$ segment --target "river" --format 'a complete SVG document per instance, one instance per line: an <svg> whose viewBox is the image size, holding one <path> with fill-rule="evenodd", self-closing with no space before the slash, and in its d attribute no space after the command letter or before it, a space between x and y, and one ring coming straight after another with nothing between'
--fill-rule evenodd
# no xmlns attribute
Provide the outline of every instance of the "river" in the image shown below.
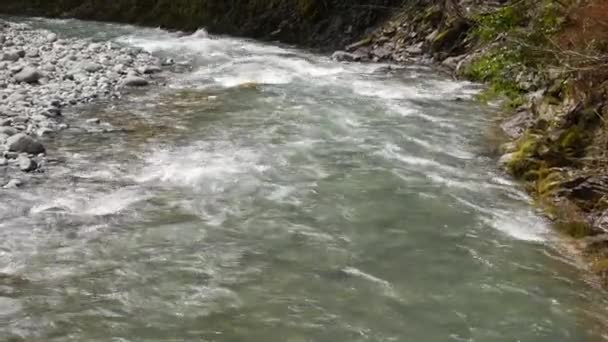
<svg viewBox="0 0 608 342"><path fill-rule="evenodd" d="M132 94L121 100L74 108L65 113L72 128L47 141L53 162L33 185L0 193L0 341L429 341L602 341L607 314L605 294L585 283L583 272L555 249L555 235L520 187L498 170L488 148L496 110L473 100L479 86L453 81L425 66L392 67L380 64L339 64L326 57L293 48L227 37L208 36L203 30L190 35L136 27L65 20L21 19L29 23L67 35L140 47L160 56L186 62L181 69L166 73L167 85ZM101 126L86 122L99 117Z"/></svg>

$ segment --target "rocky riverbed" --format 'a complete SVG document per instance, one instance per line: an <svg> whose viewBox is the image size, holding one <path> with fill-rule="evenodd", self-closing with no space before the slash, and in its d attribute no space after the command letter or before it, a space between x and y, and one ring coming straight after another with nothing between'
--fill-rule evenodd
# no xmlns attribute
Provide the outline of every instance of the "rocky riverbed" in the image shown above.
<svg viewBox="0 0 608 342"><path fill-rule="evenodd" d="M14 187L22 184L23 173L44 172L46 161L45 137L55 134L69 127L70 121L62 114L65 107L81 105L101 99L118 99L130 87L144 87L157 82L154 75L162 71L162 66L172 64L171 60L163 61L141 50L124 47L108 42L102 43L72 38L63 38L48 30L33 29L25 24L0 21L0 163L5 179L0 178L3 187Z"/></svg>

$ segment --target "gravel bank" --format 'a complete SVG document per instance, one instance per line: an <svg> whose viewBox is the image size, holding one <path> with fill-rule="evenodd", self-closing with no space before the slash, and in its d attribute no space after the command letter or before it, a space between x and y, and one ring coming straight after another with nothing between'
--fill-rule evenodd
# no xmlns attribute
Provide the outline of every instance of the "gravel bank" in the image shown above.
<svg viewBox="0 0 608 342"><path fill-rule="evenodd" d="M71 38L63 38L50 31L35 29L23 24L0 21L0 166L3 170L4 179L0 178L0 187L9 187L21 185L23 173L44 172L45 168L47 151L44 145L44 138L69 127L69 121L61 114L66 107L89 103L101 99L118 99L127 87L145 87L154 83L154 74L161 73L163 63L157 58L140 50L123 47L113 43L101 43Z"/></svg>

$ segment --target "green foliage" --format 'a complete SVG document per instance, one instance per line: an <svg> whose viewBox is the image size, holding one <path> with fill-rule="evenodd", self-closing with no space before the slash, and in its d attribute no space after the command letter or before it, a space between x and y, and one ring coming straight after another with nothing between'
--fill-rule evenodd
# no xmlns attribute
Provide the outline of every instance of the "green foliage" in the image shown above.
<svg viewBox="0 0 608 342"><path fill-rule="evenodd" d="M589 236L593 233L592 228L590 224L582 220L572 220L574 221L557 222L556 226L559 230L571 237L579 239Z"/></svg>
<svg viewBox="0 0 608 342"><path fill-rule="evenodd" d="M472 19L476 24L477 28L475 31L475 35L483 42L490 42L497 38L501 34L509 32L518 27L523 25L527 20L526 15L526 11L522 1L518 4L506 6L494 12L477 16Z"/></svg>
<svg viewBox="0 0 608 342"><path fill-rule="evenodd" d="M507 165L507 168L511 174L519 178L523 178L526 180L532 181L538 179L538 171L541 167L541 166L536 157L537 152L540 145L539 139L535 136L526 133L518 142L518 147L512 158Z"/></svg>
<svg viewBox="0 0 608 342"><path fill-rule="evenodd" d="M464 70L464 75L470 79L481 82L485 82L489 84L489 88L481 95L480 100L487 101L501 96L505 96L510 100L505 104L509 108L516 108L524 103L523 92L517 84L516 79L516 75L521 72L525 65L523 64L522 57L518 50L514 50L506 48L501 48L488 52L473 62L468 68Z"/></svg>

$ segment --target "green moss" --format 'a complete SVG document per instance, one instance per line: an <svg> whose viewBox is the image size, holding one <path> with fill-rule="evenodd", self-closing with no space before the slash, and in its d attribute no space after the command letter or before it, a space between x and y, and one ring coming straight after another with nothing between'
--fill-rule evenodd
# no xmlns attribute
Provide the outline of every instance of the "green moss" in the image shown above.
<svg viewBox="0 0 608 342"><path fill-rule="evenodd" d="M501 8L493 12L476 16L473 19L476 23L475 35L483 42L490 42L497 38L501 34L508 32L524 24L527 20L526 13L526 9L521 0L519 3Z"/></svg>
<svg viewBox="0 0 608 342"><path fill-rule="evenodd" d="M484 82L489 83L489 88L484 96L499 96L503 95L509 98L509 107L515 107L524 103L523 90L518 87L516 80L516 75L523 71L524 65L521 54L517 51L506 48L500 48L488 52L478 58L464 70L464 76L475 81Z"/></svg>
<svg viewBox="0 0 608 342"><path fill-rule="evenodd" d="M592 263L592 269L594 272L605 276L608 272L608 258L601 258Z"/></svg>
<svg viewBox="0 0 608 342"><path fill-rule="evenodd" d="M556 223L557 229L571 237L579 239L592 235L592 227L587 222L580 220L574 220L572 221L568 221L560 222Z"/></svg>
<svg viewBox="0 0 608 342"><path fill-rule="evenodd" d="M562 172L558 170L549 168L542 166L538 171L538 179L536 183L536 191L538 195L544 197L552 195L562 182L564 178Z"/></svg>
<svg viewBox="0 0 608 342"><path fill-rule="evenodd" d="M307 18L315 17L319 10L319 7L317 3L317 0L298 0L297 5L298 11L302 17Z"/></svg>
<svg viewBox="0 0 608 342"><path fill-rule="evenodd" d="M540 143L537 137L527 134L518 141L518 147L513 157L507 165L507 168L510 173L516 177L529 181L533 181L539 178L537 173L541 165L536 156Z"/></svg>

